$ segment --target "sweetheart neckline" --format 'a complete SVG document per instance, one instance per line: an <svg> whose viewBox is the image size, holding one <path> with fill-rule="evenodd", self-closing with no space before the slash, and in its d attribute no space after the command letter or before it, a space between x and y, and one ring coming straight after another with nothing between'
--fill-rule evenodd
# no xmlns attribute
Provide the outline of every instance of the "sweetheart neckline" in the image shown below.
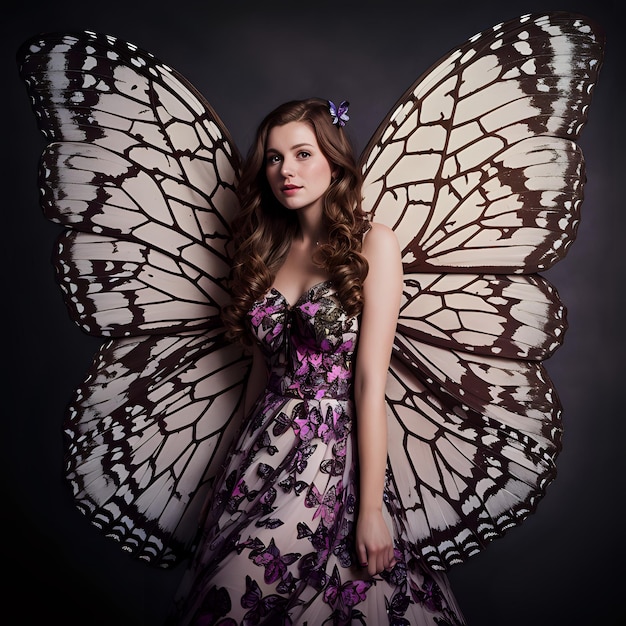
<svg viewBox="0 0 626 626"><path fill-rule="evenodd" d="M296 306L306 297L314 290L332 282L330 279L326 279L317 283L316 283L307 289L297 298L293 304L291 304L284 294L280 290L273 286L268 290L275 293L282 298L289 308L293 308Z"/></svg>

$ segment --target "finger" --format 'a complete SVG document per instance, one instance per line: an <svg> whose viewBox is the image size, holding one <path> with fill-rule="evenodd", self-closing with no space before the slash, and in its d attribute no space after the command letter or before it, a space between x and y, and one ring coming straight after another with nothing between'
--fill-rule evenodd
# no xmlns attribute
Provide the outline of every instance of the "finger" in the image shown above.
<svg viewBox="0 0 626 626"><path fill-rule="evenodd" d="M385 570L385 555L381 552L379 552L376 557L374 570L375 570L374 574L379 574ZM370 557L370 561L372 560Z"/></svg>
<svg viewBox="0 0 626 626"><path fill-rule="evenodd" d="M364 544L357 544L357 556L359 563L360 567L367 567L368 563L367 552Z"/></svg>
<svg viewBox="0 0 626 626"><path fill-rule="evenodd" d="M368 555L368 574L373 577L381 571L382 571L381 566L381 562L380 555L374 552L370 552Z"/></svg>

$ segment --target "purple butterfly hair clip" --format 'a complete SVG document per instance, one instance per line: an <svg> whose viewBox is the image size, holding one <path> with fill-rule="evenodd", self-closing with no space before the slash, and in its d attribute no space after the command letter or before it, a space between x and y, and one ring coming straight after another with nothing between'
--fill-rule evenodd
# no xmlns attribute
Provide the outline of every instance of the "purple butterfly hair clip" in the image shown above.
<svg viewBox="0 0 626 626"><path fill-rule="evenodd" d="M347 114L349 105L349 101L342 101L338 108L334 103L329 100L328 102L331 115L333 119L333 124L343 127L348 120L349 120L349 116Z"/></svg>

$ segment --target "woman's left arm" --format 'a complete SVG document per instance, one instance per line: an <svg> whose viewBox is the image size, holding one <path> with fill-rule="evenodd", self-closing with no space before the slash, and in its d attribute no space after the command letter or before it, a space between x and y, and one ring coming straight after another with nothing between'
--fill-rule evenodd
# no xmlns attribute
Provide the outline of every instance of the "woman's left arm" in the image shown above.
<svg viewBox="0 0 626 626"><path fill-rule="evenodd" d="M367 564L367 571L371 576L395 565L391 535L382 515L383 495L387 457L387 420L385 396L385 388L402 293L402 268L399 244L392 230L380 224L374 224L364 239L362 252L369 264L369 271L363 286L364 305L362 312L355 375L355 394L360 482L359 509L356 532L356 545L357 555L362 565Z"/></svg>

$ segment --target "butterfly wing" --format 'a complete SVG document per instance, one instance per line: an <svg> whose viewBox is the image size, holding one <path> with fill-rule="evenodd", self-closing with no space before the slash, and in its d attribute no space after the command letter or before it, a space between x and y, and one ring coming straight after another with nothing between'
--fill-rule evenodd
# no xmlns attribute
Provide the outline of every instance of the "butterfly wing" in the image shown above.
<svg viewBox="0 0 626 626"><path fill-rule="evenodd" d="M468 557L530 513L555 473L555 459L560 447L560 406L555 390L541 362L559 346L566 328L565 311L554 288L536 273L562 259L576 235L583 196L584 161L576 141L584 124L602 59L603 39L600 29L585 18L564 13L520 17L479 34L443 58L410 87L378 129L362 155L365 204L373 219L391 226L400 240L405 276L404 294L390 369L388 392L390 442L388 500L394 502L411 546L435 568L445 568Z"/></svg>
<svg viewBox="0 0 626 626"><path fill-rule="evenodd" d="M225 342L218 312L228 297L225 282L230 268L226 246L230 234L228 224L238 209L234 191L239 169L239 156L222 122L195 89L182 77L143 50L112 37L86 32L73 35L47 35L24 42L17 59L41 129L48 142L42 155L40 171L41 204L47 217L63 226L55 257L56 274L72 318L89 334L113 338L98 351L86 381L77 389L65 424L67 474L79 508L108 535L117 538L127 550L152 563L167 566L175 561L194 537L199 511L211 484L239 420L241 393L249 359Z"/></svg>

